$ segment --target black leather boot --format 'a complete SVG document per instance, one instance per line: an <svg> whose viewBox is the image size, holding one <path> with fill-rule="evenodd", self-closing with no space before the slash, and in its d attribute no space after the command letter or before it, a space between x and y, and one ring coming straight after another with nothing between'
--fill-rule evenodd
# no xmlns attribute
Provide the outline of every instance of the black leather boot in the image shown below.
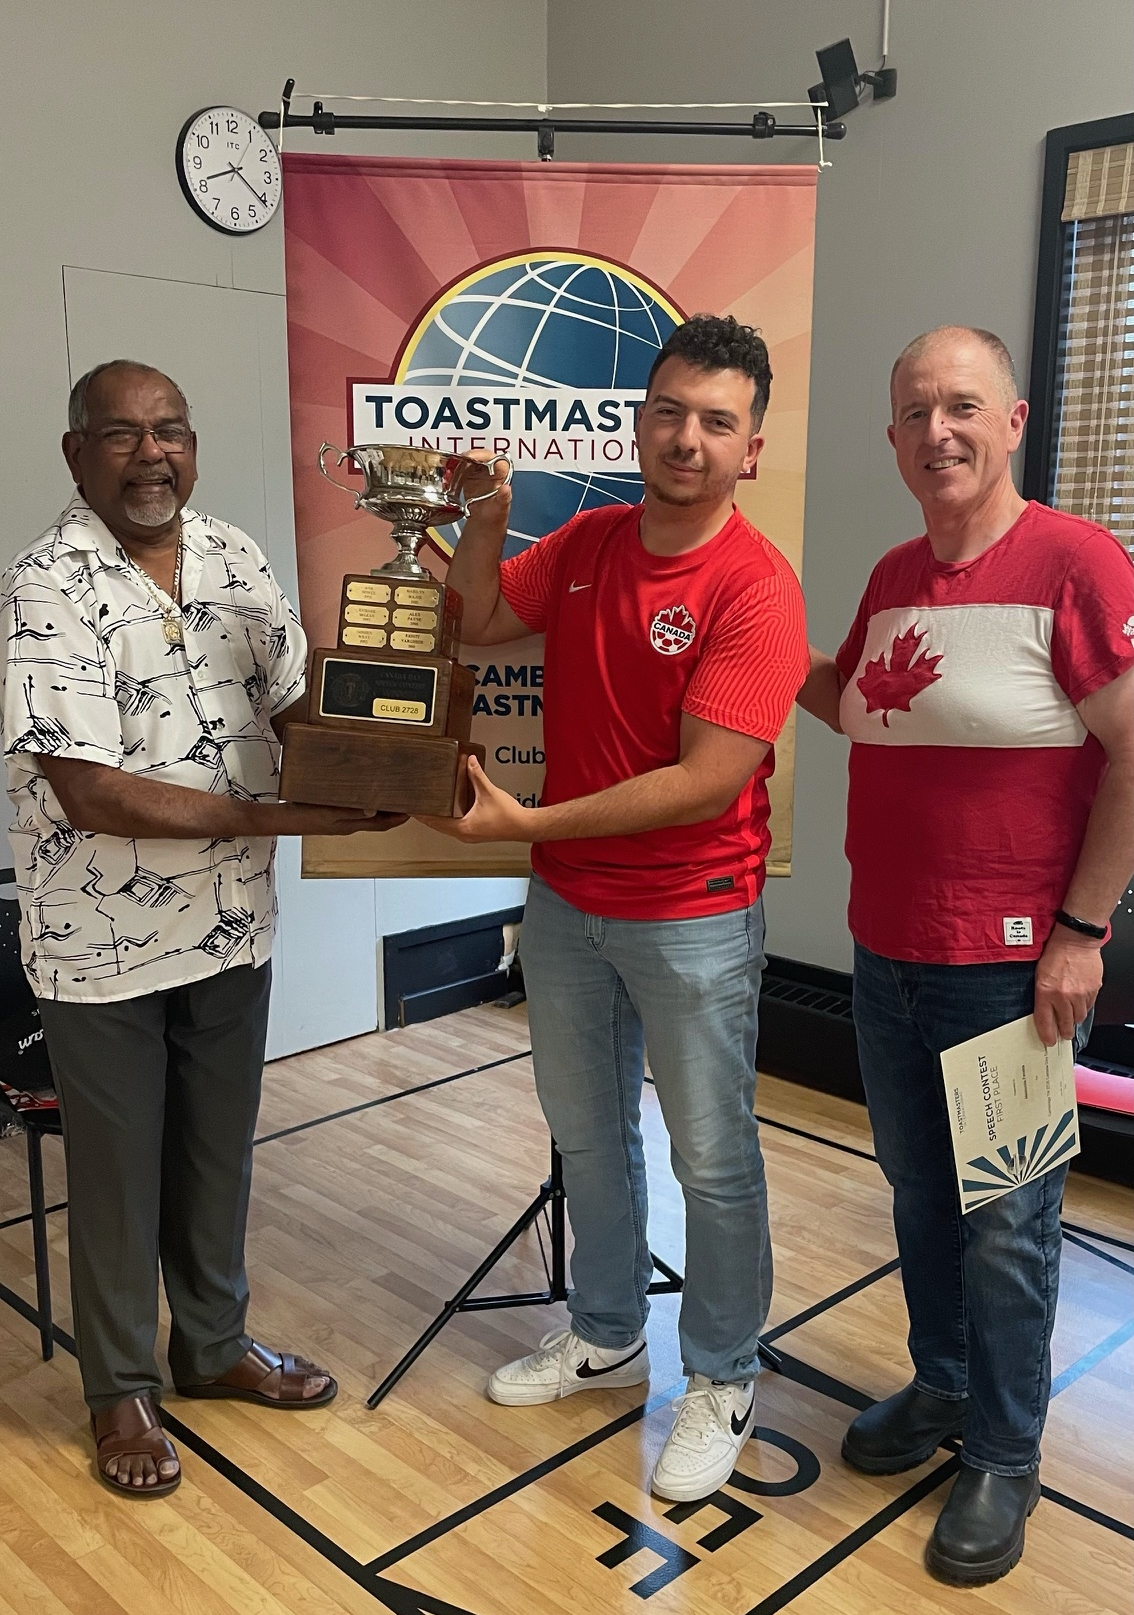
<svg viewBox="0 0 1134 1615"><path fill-rule="evenodd" d="M847 1463L868 1474L894 1474L916 1467L929 1459L944 1439L962 1433L967 1401L946 1400L921 1391L912 1383L901 1391L863 1411L849 1426L842 1444L842 1456Z"/></svg>
<svg viewBox="0 0 1134 1615"><path fill-rule="evenodd" d="M927 1568L941 1580L958 1585L977 1585L1000 1579L1016 1565L1023 1551L1026 1522L1039 1501L1041 1493L1038 1469L1024 1476L1008 1477L978 1470L962 1462L960 1471L935 1527L926 1551Z"/></svg>

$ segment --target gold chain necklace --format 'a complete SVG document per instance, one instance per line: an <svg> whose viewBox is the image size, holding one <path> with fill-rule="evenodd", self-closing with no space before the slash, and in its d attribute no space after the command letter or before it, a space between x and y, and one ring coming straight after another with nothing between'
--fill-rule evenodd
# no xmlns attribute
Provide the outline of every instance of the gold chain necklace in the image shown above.
<svg viewBox="0 0 1134 1615"><path fill-rule="evenodd" d="M183 526L180 522L174 571L168 605L164 595L147 571L127 555L128 561L161 613L163 637L169 645L183 645L184 637L179 598L183 553Z"/></svg>

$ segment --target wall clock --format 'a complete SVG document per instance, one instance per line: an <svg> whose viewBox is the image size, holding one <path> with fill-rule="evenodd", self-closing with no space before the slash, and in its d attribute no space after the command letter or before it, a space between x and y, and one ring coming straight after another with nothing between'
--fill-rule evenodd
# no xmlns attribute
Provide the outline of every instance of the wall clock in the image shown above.
<svg viewBox="0 0 1134 1615"><path fill-rule="evenodd" d="M270 137L250 115L230 106L212 106L193 114L184 124L177 139L176 158L178 179L188 203L209 225L227 234L242 235L259 230L273 217L281 201L281 167L279 155Z"/></svg>

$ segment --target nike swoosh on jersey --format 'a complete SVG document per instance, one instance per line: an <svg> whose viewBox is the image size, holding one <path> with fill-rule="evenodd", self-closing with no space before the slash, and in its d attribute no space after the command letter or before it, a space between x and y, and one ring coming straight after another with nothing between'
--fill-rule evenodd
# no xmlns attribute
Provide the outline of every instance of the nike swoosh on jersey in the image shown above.
<svg viewBox="0 0 1134 1615"><path fill-rule="evenodd" d="M644 1340L636 1350L626 1358L620 1361L601 1368L595 1368L590 1365L589 1359L585 1359L576 1370L577 1377L584 1378L600 1377L623 1367L634 1360L647 1347Z"/></svg>
<svg viewBox="0 0 1134 1615"><path fill-rule="evenodd" d="M569 587L569 594L593 587L591 583L577 583L573 581Z"/></svg>

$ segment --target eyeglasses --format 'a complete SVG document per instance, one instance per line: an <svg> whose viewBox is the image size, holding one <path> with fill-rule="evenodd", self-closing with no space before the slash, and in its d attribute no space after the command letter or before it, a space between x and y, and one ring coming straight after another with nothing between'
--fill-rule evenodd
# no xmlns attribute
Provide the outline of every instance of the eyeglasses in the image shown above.
<svg viewBox="0 0 1134 1615"><path fill-rule="evenodd" d="M156 447L168 454L180 454L186 452L191 445L193 433L189 427L172 424L151 429L138 427L113 427L83 434L91 438L113 454L129 455L136 453L145 437L152 437Z"/></svg>

